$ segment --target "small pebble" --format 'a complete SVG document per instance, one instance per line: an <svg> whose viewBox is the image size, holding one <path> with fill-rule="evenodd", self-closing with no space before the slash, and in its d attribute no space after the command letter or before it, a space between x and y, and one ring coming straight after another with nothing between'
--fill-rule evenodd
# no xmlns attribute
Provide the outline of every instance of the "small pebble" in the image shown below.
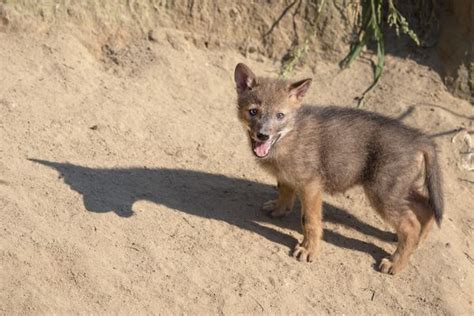
<svg viewBox="0 0 474 316"><path fill-rule="evenodd" d="M150 30L148 33L148 40L153 42L157 42L158 40L156 32L154 30Z"/></svg>

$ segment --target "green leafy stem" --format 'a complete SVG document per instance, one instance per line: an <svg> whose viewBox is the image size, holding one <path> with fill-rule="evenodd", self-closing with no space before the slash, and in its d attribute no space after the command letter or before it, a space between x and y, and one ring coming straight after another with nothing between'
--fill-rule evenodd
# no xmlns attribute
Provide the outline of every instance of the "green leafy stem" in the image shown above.
<svg viewBox="0 0 474 316"><path fill-rule="evenodd" d="M377 61L373 65L373 80L371 85L364 91L359 99L358 108L362 105L365 97L378 83L383 72L385 61L385 52L383 30L383 18L382 11L385 0L361 0L361 9L359 19L360 23L359 30L357 34L357 39L351 46L349 53L340 63L342 69L350 66L353 61L359 57L363 49L373 40L376 46L376 57ZM420 42L414 31L410 29L408 22L394 5L393 0L386 0L388 3L388 9L387 22L390 27L394 27L398 36L400 31L409 36L419 46Z"/></svg>

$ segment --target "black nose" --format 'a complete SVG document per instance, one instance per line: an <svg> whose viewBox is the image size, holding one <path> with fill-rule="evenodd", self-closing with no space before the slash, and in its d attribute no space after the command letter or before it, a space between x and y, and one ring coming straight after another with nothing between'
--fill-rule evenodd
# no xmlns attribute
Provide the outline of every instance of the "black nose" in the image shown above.
<svg viewBox="0 0 474 316"><path fill-rule="evenodd" d="M260 133L258 133L257 136L258 139L262 141L265 141L269 139L269 135L264 134Z"/></svg>

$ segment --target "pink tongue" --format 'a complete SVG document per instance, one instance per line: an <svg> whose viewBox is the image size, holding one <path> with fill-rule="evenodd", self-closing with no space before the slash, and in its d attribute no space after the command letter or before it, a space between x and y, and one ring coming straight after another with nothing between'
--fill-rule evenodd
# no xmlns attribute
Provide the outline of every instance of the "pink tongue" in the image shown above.
<svg viewBox="0 0 474 316"><path fill-rule="evenodd" d="M269 151L270 147L270 141L266 141L268 142L256 142L254 149L254 151L258 157L263 157L267 155Z"/></svg>

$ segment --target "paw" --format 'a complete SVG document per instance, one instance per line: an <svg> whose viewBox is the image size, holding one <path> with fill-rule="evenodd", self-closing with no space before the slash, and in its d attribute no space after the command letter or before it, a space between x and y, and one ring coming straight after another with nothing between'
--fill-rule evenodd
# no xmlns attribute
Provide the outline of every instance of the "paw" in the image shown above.
<svg viewBox="0 0 474 316"><path fill-rule="evenodd" d="M298 243L295 247L293 253L293 257L297 259L298 261L303 262L313 262L317 256L317 252L315 248L314 250L315 247L310 248L308 247L304 247L302 244Z"/></svg>
<svg viewBox="0 0 474 316"><path fill-rule="evenodd" d="M278 207L277 200L271 200L266 202L265 202L262 207L262 211L266 213L271 217L275 218L279 218L283 217L292 211L288 210L288 208L279 206Z"/></svg>
<svg viewBox="0 0 474 316"><path fill-rule="evenodd" d="M385 259L382 259L380 265L379 263L379 268L382 273L390 274L393 275L399 272L401 269L400 265L396 262L392 262L390 259L386 258L384 258Z"/></svg>

